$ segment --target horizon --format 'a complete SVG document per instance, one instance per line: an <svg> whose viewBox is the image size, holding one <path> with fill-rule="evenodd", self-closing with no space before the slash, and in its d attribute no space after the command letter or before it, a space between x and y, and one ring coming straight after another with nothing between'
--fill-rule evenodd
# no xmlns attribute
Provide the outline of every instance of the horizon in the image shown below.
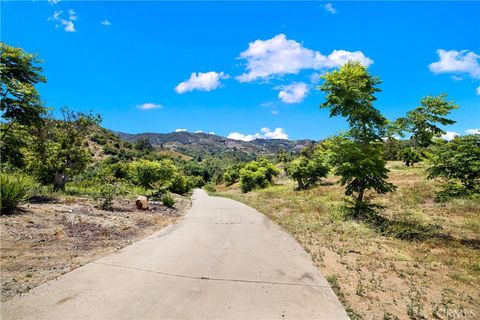
<svg viewBox="0 0 480 320"><path fill-rule="evenodd" d="M360 62L382 81L375 105L389 120L394 120L417 106L423 96L445 93L461 107L451 113L456 124L445 127L446 139L480 130L480 44L478 38L479 3L461 2L421 3L385 2L375 3L327 2L240 2L230 3L208 2L180 3L160 2L74 2L53 0L40 2L2 2L2 42L39 54L48 83L38 87L46 106L57 109L66 105L77 111L93 111L103 116L102 126L111 130L132 134L147 133L167 133L179 130L198 131L246 141L258 138L299 140L303 139L322 140L348 127L343 119L329 117L328 111L319 108L324 94L315 88L321 83L320 75L335 69L349 59Z"/></svg>

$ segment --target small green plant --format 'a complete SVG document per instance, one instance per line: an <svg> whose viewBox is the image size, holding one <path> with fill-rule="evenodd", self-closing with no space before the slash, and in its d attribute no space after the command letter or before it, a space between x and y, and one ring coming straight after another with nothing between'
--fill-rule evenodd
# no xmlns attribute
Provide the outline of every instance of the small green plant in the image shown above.
<svg viewBox="0 0 480 320"><path fill-rule="evenodd" d="M0 189L1 205L0 210L2 215L5 214L10 214L16 209L18 205L27 199L32 193L36 186L36 184L34 180L27 176L22 175L18 174L12 174L0 173Z"/></svg>
<svg viewBox="0 0 480 320"><path fill-rule="evenodd" d="M95 199L99 204L99 208L103 210L109 211L113 211L113 201L114 197L119 195L119 190L120 186L118 184L106 183L105 183L100 186L99 190L99 194L94 197Z"/></svg>
<svg viewBox="0 0 480 320"><path fill-rule="evenodd" d="M173 207L175 203L175 199L169 194L164 194L162 197L162 203L166 206L170 208L172 208Z"/></svg>

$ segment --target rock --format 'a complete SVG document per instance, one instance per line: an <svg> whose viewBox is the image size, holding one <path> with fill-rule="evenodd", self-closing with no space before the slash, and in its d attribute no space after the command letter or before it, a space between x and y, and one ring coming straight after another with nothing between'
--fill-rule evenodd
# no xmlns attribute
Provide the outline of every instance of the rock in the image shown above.
<svg viewBox="0 0 480 320"><path fill-rule="evenodd" d="M148 198L145 196L138 196L135 202L137 208L141 210L147 210L148 208Z"/></svg>

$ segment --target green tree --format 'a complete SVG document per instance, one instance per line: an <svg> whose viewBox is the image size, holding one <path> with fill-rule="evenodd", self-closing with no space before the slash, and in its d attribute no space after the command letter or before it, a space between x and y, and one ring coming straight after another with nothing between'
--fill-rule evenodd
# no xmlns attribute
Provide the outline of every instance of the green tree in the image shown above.
<svg viewBox="0 0 480 320"><path fill-rule="evenodd" d="M410 147L404 147L400 152L400 157L404 163L408 166L414 166L414 164L420 162L422 158L419 152L417 152L414 148Z"/></svg>
<svg viewBox="0 0 480 320"><path fill-rule="evenodd" d="M301 156L292 161L286 168L287 174L293 179L297 181L297 189L300 190L311 188L313 186L322 178L326 177L328 173L329 169L322 163L321 159L317 158L309 159L307 157Z"/></svg>
<svg viewBox="0 0 480 320"><path fill-rule="evenodd" d="M268 186L272 181L274 176L278 175L279 169L265 159L260 159L260 160L247 163L240 171L240 185L242 192L248 192L256 188L264 188Z"/></svg>
<svg viewBox="0 0 480 320"><path fill-rule="evenodd" d="M432 147L432 155L430 159L431 166L427 170L429 179L440 177L447 179L450 184L454 184L459 181L464 189L465 193L480 192L480 134L474 134L456 138L449 142L440 142Z"/></svg>
<svg viewBox="0 0 480 320"><path fill-rule="evenodd" d="M347 135L349 140L344 142L341 147L337 146L335 154L336 174L341 176L341 184L346 186L346 195L354 196L354 203L353 212L355 216L359 216L370 208L368 201L365 197L365 191L372 189L378 193L386 193L394 190L394 186L386 181L388 171L383 155L383 142L382 138L385 134L386 119L372 104L376 100L375 93L381 91L377 86L381 81L376 77L371 76L359 62L347 62L340 69L327 73L323 76L324 82L319 89L326 93L325 101L320 107L330 109L330 116L341 116L346 118L350 128Z"/></svg>
<svg viewBox="0 0 480 320"><path fill-rule="evenodd" d="M12 47L0 41L0 77L1 81L0 92L0 108L3 118L8 121L8 125L2 126L2 131L0 138L3 141L7 134L14 124L29 126L40 122L45 111L39 95L35 87L36 84L46 82L46 78L41 74L42 68L37 65L41 62L36 55L30 54L19 48Z"/></svg>
<svg viewBox="0 0 480 320"><path fill-rule="evenodd" d="M411 133L411 139L416 149L428 147L436 136L437 138L446 133L439 125L451 125L457 122L446 117L452 110L459 108L454 102L447 100L447 94L443 94L436 96L428 96L421 99L420 106L415 109L408 112L406 116L398 119L393 123L393 125L398 133L402 135L406 132Z"/></svg>
<svg viewBox="0 0 480 320"><path fill-rule="evenodd" d="M32 136L29 148L25 150L27 165L27 169L35 175L40 183L45 184L53 184L55 190L63 190L66 184L70 178L84 171L86 167L92 160L92 155L86 142L90 129L93 125L97 125L100 121L101 117L74 111L64 108L62 110L63 120L49 119L45 119L43 124L32 129Z"/></svg>

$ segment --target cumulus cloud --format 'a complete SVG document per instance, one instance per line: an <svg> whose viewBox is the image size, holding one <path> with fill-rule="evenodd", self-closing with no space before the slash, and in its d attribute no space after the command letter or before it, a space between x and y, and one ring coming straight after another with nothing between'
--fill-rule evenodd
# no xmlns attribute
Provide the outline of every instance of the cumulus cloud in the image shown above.
<svg viewBox="0 0 480 320"><path fill-rule="evenodd" d="M237 132L233 132L228 135L227 138L235 140L247 141L251 141L257 139L288 139L289 137L287 133L285 132L283 128L276 128L272 131L271 129L265 127L261 129L259 133L251 134L244 134Z"/></svg>
<svg viewBox="0 0 480 320"><path fill-rule="evenodd" d="M103 26L111 26L111 22L109 20L105 19L100 22Z"/></svg>
<svg viewBox="0 0 480 320"><path fill-rule="evenodd" d="M468 134L480 134L480 128L476 128L478 129L468 129L464 131Z"/></svg>
<svg viewBox="0 0 480 320"><path fill-rule="evenodd" d="M259 40L249 43L248 49L240 53L239 59L246 60L246 72L236 77L239 82L248 82L260 79L268 79L274 76L279 76L287 74L297 74L302 70L309 69L318 70L336 67L341 65L349 60L358 61L365 66L371 65L374 62L360 51L351 52L343 50L335 50L328 56L323 55L319 52L306 48L300 43L294 40L288 39L284 34L280 34L268 40Z"/></svg>
<svg viewBox="0 0 480 320"><path fill-rule="evenodd" d="M196 73L192 73L189 79L180 83L175 87L175 91L180 94L191 91L195 90L204 91L210 91L218 88L221 84L221 79L226 79L230 77L223 72L219 72L210 71L212 72L201 73L203 72Z"/></svg>
<svg viewBox="0 0 480 320"><path fill-rule="evenodd" d="M480 56L472 51L466 50L456 51L458 50L452 50L448 51L443 49L439 49L436 51L439 57L439 61L431 63L429 66L430 71L436 74L447 73L466 74L476 79L480 79L480 63L479 65Z"/></svg>
<svg viewBox="0 0 480 320"><path fill-rule="evenodd" d="M301 82L299 83L293 83L289 85L285 85L277 87L280 91L278 95L279 98L285 103L289 104L298 103L302 102L305 97L307 94L309 89L306 83Z"/></svg>
<svg viewBox="0 0 480 320"><path fill-rule="evenodd" d="M141 110L146 110L159 109L163 107L162 105L153 103L143 103L145 104L138 105L137 108Z"/></svg>
<svg viewBox="0 0 480 320"><path fill-rule="evenodd" d="M480 86L476 88L476 94L479 95L480 95Z"/></svg>
<svg viewBox="0 0 480 320"><path fill-rule="evenodd" d="M51 17L48 18L49 21L51 21L55 22L55 27L57 28L61 26L63 26L65 32L74 32L76 31L74 23L77 19L76 13L72 8L65 13L63 10L54 11L54 12Z"/></svg>
<svg viewBox="0 0 480 320"><path fill-rule="evenodd" d="M328 3L324 5L324 9L330 13L333 14L335 14L337 11L333 6L331 3Z"/></svg>
<svg viewBox="0 0 480 320"><path fill-rule="evenodd" d="M179 129L175 129L175 132L185 132L188 130L184 128L177 128Z"/></svg>
<svg viewBox="0 0 480 320"><path fill-rule="evenodd" d="M442 134L441 138L448 141L450 141L452 140L456 137L461 135L455 132L449 131L448 131L443 135Z"/></svg>

